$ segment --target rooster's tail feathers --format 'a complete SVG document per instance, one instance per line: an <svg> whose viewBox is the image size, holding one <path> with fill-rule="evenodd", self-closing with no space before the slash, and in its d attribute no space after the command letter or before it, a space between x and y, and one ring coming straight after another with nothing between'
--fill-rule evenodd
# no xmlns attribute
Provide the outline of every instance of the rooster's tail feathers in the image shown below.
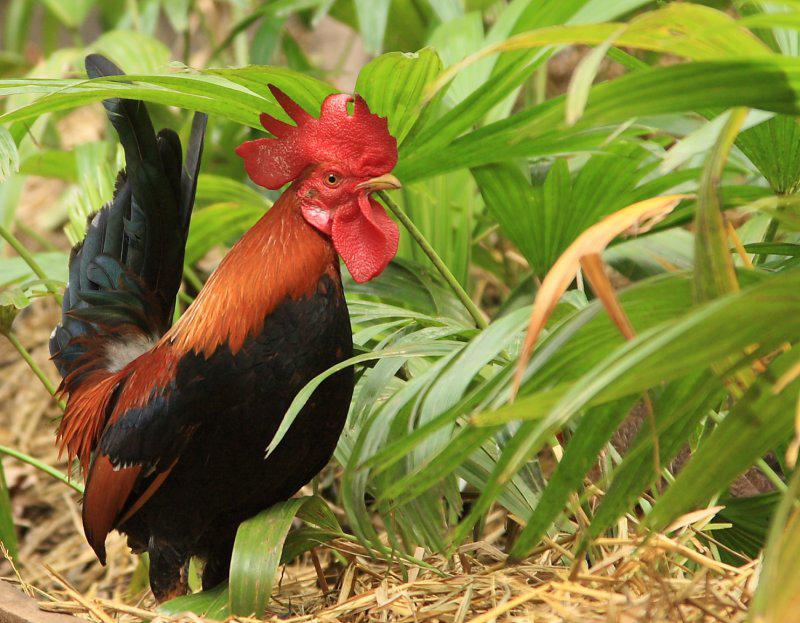
<svg viewBox="0 0 800 623"><path fill-rule="evenodd" d="M87 354L108 338L121 332L132 331L150 336L162 334L171 324L175 298L181 281L186 240L194 201L206 123L206 114L195 113L184 162L179 136L173 131L165 128L156 134L144 102L113 97L103 102L125 152L126 170L119 175L113 199L89 220L84 240L72 250L69 266L69 282L65 291L61 322L51 337L50 350L62 376L66 376L85 363ZM93 54L86 57L86 69L90 78L124 75L119 68L103 56Z"/></svg>

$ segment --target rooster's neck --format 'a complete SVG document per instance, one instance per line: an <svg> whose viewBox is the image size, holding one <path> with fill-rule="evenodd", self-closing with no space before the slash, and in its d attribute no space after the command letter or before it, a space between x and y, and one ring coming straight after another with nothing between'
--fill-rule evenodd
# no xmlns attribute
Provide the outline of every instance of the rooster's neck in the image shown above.
<svg viewBox="0 0 800 623"><path fill-rule="evenodd" d="M165 337L181 352L192 350L208 357L223 343L236 353L248 338L258 333L273 310L287 298L296 300L312 293L323 275L328 274L341 288L338 261L331 241L306 222L302 215L294 188L290 187L264 216L240 239L223 260L191 306Z"/></svg>

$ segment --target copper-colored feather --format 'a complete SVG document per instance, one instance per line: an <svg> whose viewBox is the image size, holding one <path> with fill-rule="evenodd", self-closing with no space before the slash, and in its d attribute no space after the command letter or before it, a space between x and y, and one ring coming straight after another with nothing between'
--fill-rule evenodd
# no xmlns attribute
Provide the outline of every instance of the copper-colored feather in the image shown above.
<svg viewBox="0 0 800 623"><path fill-rule="evenodd" d="M102 564L105 564L105 538L115 525L117 517L124 507L142 469L138 466L115 470L108 457L101 455L95 459L88 476L86 491L83 503L83 520L86 537Z"/></svg>

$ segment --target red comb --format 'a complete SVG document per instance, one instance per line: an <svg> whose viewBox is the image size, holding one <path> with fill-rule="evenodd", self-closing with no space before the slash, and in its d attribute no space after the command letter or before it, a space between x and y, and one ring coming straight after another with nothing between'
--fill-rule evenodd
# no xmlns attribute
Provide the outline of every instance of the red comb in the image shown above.
<svg viewBox="0 0 800 623"><path fill-rule="evenodd" d="M391 172L397 161L397 146L395 138L389 133L386 119L371 113L363 97L344 94L332 94L323 101L320 118L314 118L277 87L269 85L270 91L296 125L291 125L266 114L260 116L261 124L277 138L260 139L243 143L235 152L244 159L247 173L255 183L270 189L278 189L298 177L309 164L330 162L339 165L353 175L372 177ZM353 114L348 114L347 105L353 101Z"/></svg>

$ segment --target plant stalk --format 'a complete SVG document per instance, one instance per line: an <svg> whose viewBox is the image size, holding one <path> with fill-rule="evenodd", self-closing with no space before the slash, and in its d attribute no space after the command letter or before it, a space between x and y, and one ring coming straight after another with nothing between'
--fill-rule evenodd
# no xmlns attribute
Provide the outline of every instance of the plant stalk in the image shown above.
<svg viewBox="0 0 800 623"><path fill-rule="evenodd" d="M378 194L382 200L407 230L412 237L431 261L473 318L480 329L488 328L488 322L483 313L472 300L453 274L420 231L396 203L383 191L379 191Z"/></svg>
<svg viewBox="0 0 800 623"><path fill-rule="evenodd" d="M728 244L728 237L718 191L723 172L731 149L748 114L748 108L736 108L731 110L730 114L706 160L700 180L694 224L695 240L694 298L697 303L708 301L738 290L739 286Z"/></svg>
<svg viewBox="0 0 800 623"><path fill-rule="evenodd" d="M779 227L779 223L778 219L773 217L769 221L761 242L767 243L772 242L775 238ZM757 266L764 263L769 255L768 253L757 254L753 263Z"/></svg>
<svg viewBox="0 0 800 623"><path fill-rule="evenodd" d="M775 487L779 492L784 493L787 491L787 485L781 478L769 465L763 458L759 458L755 463L756 466ZM711 419L718 425L721 424L724 419L720 414L712 410L710 414Z"/></svg>
<svg viewBox="0 0 800 623"><path fill-rule="evenodd" d="M189 284L198 292L202 289L204 285L201 279L190 265L186 264L184 266L184 277Z"/></svg>
<svg viewBox="0 0 800 623"><path fill-rule="evenodd" d="M31 269L43 282L48 291L54 295L60 305L62 301L62 295L52 283L26 247L14 236L12 232L0 223L0 236L12 247Z"/></svg>
<svg viewBox="0 0 800 623"><path fill-rule="evenodd" d="M80 494L84 494L84 488L78 483L72 481L67 475L55 468L47 464L42 462L35 458L6 446L0 445L0 454L7 455L29 464L41 471L69 486Z"/></svg>
<svg viewBox="0 0 800 623"><path fill-rule="evenodd" d="M14 333L10 331L4 334L41 382L61 409L63 411L66 407L65 403L57 396L57 389L32 357L30 353L22 344Z"/></svg>

